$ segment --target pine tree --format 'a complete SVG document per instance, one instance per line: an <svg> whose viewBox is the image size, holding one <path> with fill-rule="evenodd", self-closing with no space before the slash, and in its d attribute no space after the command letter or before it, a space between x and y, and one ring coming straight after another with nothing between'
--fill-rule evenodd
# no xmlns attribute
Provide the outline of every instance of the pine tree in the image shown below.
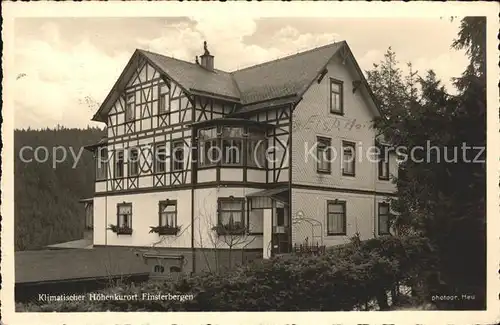
<svg viewBox="0 0 500 325"><path fill-rule="evenodd" d="M481 151L469 149L473 147L481 148L485 146L486 133L485 104L486 87L485 70L485 21L481 18L464 18L458 36L452 45L456 49L465 49L471 62L464 73L453 83L460 93L456 96L449 95L434 72L430 69L415 85L413 71L405 77L401 76L393 66L395 56L387 54L384 62L368 74L370 84L385 85L374 89L385 114L376 124L387 140L394 145L405 148L408 155L414 147L421 146L425 149L414 151L414 157L409 157L401 163L400 175L397 181L397 197L394 201L394 207L399 213L394 226L401 228L409 228L427 237L434 243L440 262L437 282L428 283L431 293L442 294L475 294L476 298L471 305L466 306L453 302L443 308L484 308L486 252L485 239L485 191L486 177L484 164L472 162ZM438 149L427 148L428 144ZM484 154L477 157L484 159Z"/></svg>

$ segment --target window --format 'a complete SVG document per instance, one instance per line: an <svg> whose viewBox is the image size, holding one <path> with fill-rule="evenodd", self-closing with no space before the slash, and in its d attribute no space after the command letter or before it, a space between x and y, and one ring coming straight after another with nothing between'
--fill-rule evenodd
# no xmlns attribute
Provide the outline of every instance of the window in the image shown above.
<svg viewBox="0 0 500 325"><path fill-rule="evenodd" d="M97 153L96 158L97 158L96 179L99 180L105 180L107 177L107 169L108 159L107 148L103 147L97 149Z"/></svg>
<svg viewBox="0 0 500 325"><path fill-rule="evenodd" d="M131 229L132 227L132 203L119 203L117 207L118 211L117 216L117 224L118 228Z"/></svg>
<svg viewBox="0 0 500 325"><path fill-rule="evenodd" d="M244 204L245 200L242 198L220 198L218 202L218 224L224 228L233 229L243 228L244 224L244 218L243 220L244 210Z"/></svg>
<svg viewBox="0 0 500 325"><path fill-rule="evenodd" d="M389 180L389 155L386 147L383 147L379 148L381 151L378 162L378 171L379 179L382 180Z"/></svg>
<svg viewBox="0 0 500 325"><path fill-rule="evenodd" d="M135 117L135 95L132 93L126 95L126 100L125 117L125 121L132 121Z"/></svg>
<svg viewBox="0 0 500 325"><path fill-rule="evenodd" d="M255 130L249 129L249 136L247 140L247 166L252 167L265 168L266 164L266 158L267 142L264 134Z"/></svg>
<svg viewBox="0 0 500 325"><path fill-rule="evenodd" d="M342 175L347 176L355 176L355 161L356 159L355 154L355 150L356 144L351 142L343 141L342 144Z"/></svg>
<svg viewBox="0 0 500 325"><path fill-rule="evenodd" d="M389 204L384 202L385 203L379 203L378 206L378 234L381 235L386 235L390 234L390 228L389 224L390 214L390 206Z"/></svg>
<svg viewBox="0 0 500 325"><path fill-rule="evenodd" d="M172 151L173 155L172 168L173 171L179 171L184 169L184 143L181 141L177 141L179 142L174 142L172 145Z"/></svg>
<svg viewBox="0 0 500 325"><path fill-rule="evenodd" d="M241 165L243 158L243 128L239 127L223 127L222 134L222 159L223 165Z"/></svg>
<svg viewBox="0 0 500 325"><path fill-rule="evenodd" d="M159 226L164 227L174 228L177 227L177 201L175 200L167 200L165 201L160 201L159 204Z"/></svg>
<svg viewBox="0 0 500 325"><path fill-rule="evenodd" d="M164 114L170 111L170 97L169 88L166 84L162 84L160 87L159 95L158 110L158 114Z"/></svg>
<svg viewBox="0 0 500 325"><path fill-rule="evenodd" d="M199 166L204 167L216 165L219 159L220 153L218 149L217 142L217 128L210 128L208 129L203 129L199 130L198 136L199 150Z"/></svg>
<svg viewBox="0 0 500 325"><path fill-rule="evenodd" d="M165 145L157 145L155 151L155 172L158 173L164 173L166 170L166 149Z"/></svg>
<svg viewBox="0 0 500 325"><path fill-rule="evenodd" d="M346 201L341 201L336 200L334 201L327 201L327 235L346 235Z"/></svg>
<svg viewBox="0 0 500 325"><path fill-rule="evenodd" d="M317 173L324 173L331 174L331 139L321 137L317 137L317 147L316 151L317 159Z"/></svg>
<svg viewBox="0 0 500 325"><path fill-rule="evenodd" d="M137 176L139 173L139 152L137 148L133 148L129 151L130 157L129 155L128 166L128 176Z"/></svg>
<svg viewBox="0 0 500 325"><path fill-rule="evenodd" d="M119 150L115 152L115 167L114 174L115 178L120 178L124 176L124 152L121 150Z"/></svg>
<svg viewBox="0 0 500 325"><path fill-rule="evenodd" d="M332 79L331 77L330 82L330 112L336 114L343 114L343 82L338 80Z"/></svg>
<svg viewBox="0 0 500 325"><path fill-rule="evenodd" d="M257 129L250 128L245 135L245 128L241 127L227 126L223 126L219 130L215 127L198 130L198 167L204 167L217 165L230 166L243 166L244 164L249 167L262 168L266 168L266 158L267 142L265 132Z"/></svg>
<svg viewBox="0 0 500 325"><path fill-rule="evenodd" d="M93 202L86 202L85 205L85 228L88 229L93 229Z"/></svg>

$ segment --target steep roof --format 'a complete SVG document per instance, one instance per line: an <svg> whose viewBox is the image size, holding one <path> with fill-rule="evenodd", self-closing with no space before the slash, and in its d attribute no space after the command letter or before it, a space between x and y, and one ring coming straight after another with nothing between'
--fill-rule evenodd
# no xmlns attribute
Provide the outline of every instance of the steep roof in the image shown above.
<svg viewBox="0 0 500 325"><path fill-rule="evenodd" d="M235 113L250 112L261 106L271 102L277 105L283 102L297 102L312 83L324 69L333 56L342 48L352 57L356 69L360 75L364 85L368 86L364 77L346 42L342 41L299 53L232 72L227 72L220 70L209 71L200 65L143 50L137 50L117 82L94 118L99 120L99 114L106 111L116 97L118 91L125 83L122 79L131 73L126 73L127 69L134 66L131 62L138 56L142 56L163 74L176 81L186 91L199 94L219 96L239 103L243 106ZM374 98L368 87L368 93Z"/></svg>
<svg viewBox="0 0 500 325"><path fill-rule="evenodd" d="M161 70L188 90L196 90L208 93L231 97L240 99L242 104L249 104L292 95L300 94L308 87L311 82L320 72L336 52L345 42L331 44L246 68L229 73L219 70L210 71L197 64L142 50L137 50L150 60Z"/></svg>
<svg viewBox="0 0 500 325"><path fill-rule="evenodd" d="M151 60L157 67L188 90L196 90L214 94L236 98L240 98L240 93L230 73L219 70L210 71L197 64L181 60L142 50L137 50Z"/></svg>
<svg viewBox="0 0 500 325"><path fill-rule="evenodd" d="M312 82L338 50L346 42L339 42L320 47L276 60L267 62L231 73L239 87L242 104L246 104L258 102L291 95L301 95L309 86Z"/></svg>

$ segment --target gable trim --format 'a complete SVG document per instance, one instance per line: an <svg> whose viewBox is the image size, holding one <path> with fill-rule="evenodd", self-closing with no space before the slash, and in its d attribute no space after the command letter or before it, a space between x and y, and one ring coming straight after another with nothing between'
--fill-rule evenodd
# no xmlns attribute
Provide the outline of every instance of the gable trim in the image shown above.
<svg viewBox="0 0 500 325"><path fill-rule="evenodd" d="M124 80L125 77L128 71L133 68L134 63L136 65L136 69L142 66L146 63L150 64L160 75L161 78L166 82L168 81L173 83L177 86L190 97L191 93L177 81L172 78L152 60L150 58L143 54L141 50L137 49L135 51L115 83L98 110L92 118L92 121L103 122L107 124L107 120L103 115L108 114L114 101L112 101L113 97L116 96L116 101L120 96L120 92L125 89L128 80ZM131 77L134 77L133 72Z"/></svg>
<svg viewBox="0 0 500 325"><path fill-rule="evenodd" d="M137 59L138 55L138 51L136 50L131 57L123 70L106 97L100 107L97 111L92 117L92 121L103 122L107 124L107 119L104 119L102 115L103 111L107 109L108 110L112 108L107 106L109 106L109 102L113 94L118 93L118 90L120 83L125 76L127 71L131 68L134 63L137 63L137 69L141 65L139 60ZM117 98L119 98L119 94L117 94Z"/></svg>
<svg viewBox="0 0 500 325"><path fill-rule="evenodd" d="M382 115L378 104L374 94L369 86L367 81L364 75L346 41L342 41L342 46L337 49L318 72L312 80L308 84L298 95L299 98L302 98L305 93L307 92L314 82L320 78L322 78L325 76L322 76L325 70L327 70L328 65L332 59L334 57L342 50L345 55L344 60L348 58L352 61L355 70L360 77L362 85L364 85L371 99L379 114Z"/></svg>

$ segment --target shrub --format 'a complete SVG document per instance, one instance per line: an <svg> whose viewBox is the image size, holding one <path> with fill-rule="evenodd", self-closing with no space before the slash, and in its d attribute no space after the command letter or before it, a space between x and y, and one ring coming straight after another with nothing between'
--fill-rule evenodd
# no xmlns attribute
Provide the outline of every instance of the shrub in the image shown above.
<svg viewBox="0 0 500 325"><path fill-rule="evenodd" d="M325 254L317 256L282 256L267 260L260 260L234 269L230 272L222 274L204 273L169 281L152 281L139 285L121 285L103 291L108 294L138 294L139 298L144 293L168 293L182 295L193 295L193 299L185 301L173 300L145 300L123 301L111 300L95 302L87 301L73 304L63 303L55 303L39 306L33 304L19 307L32 311L217 311L306 311L321 310L335 311L359 309L368 302L377 299L381 308L386 300L386 292L390 290L398 283L411 281L416 274L433 265L431 257L432 250L428 242L420 238L383 237L345 245L328 249Z"/></svg>

